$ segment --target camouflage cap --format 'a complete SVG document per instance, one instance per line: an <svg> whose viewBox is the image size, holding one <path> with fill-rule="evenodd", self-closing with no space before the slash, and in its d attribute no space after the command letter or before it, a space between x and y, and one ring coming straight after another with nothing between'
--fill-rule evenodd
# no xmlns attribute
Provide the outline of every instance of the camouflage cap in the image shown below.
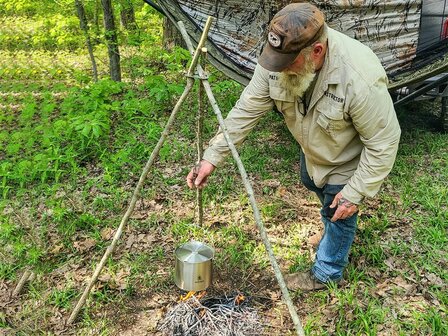
<svg viewBox="0 0 448 336"><path fill-rule="evenodd" d="M268 70L278 72L283 70L295 60L301 50L309 46L319 38L324 30L325 20L324 14L314 5L307 3L294 3L288 5L279 11L270 22L268 34L268 40L258 60L259 64Z"/></svg>

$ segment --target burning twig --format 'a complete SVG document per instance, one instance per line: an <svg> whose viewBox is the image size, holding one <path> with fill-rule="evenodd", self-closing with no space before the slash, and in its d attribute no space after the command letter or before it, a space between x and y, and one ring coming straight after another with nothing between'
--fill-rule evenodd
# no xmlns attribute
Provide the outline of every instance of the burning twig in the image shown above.
<svg viewBox="0 0 448 336"><path fill-rule="evenodd" d="M260 321L257 311L248 305L248 301L244 295L240 294L233 297L215 298L204 299L202 302L194 295L189 298L180 302L168 312L158 329L167 335L180 336L238 336L263 335L263 325Z"/></svg>

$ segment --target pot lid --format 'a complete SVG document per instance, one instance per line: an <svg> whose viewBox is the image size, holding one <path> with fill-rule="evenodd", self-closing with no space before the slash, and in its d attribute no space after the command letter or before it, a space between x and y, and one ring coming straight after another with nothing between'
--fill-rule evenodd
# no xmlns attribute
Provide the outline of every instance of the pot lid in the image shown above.
<svg viewBox="0 0 448 336"><path fill-rule="evenodd" d="M191 241L180 246L176 249L175 254L178 259L183 262L194 263L198 263L207 261L212 259L214 255L214 250L209 246L201 242L195 241Z"/></svg>

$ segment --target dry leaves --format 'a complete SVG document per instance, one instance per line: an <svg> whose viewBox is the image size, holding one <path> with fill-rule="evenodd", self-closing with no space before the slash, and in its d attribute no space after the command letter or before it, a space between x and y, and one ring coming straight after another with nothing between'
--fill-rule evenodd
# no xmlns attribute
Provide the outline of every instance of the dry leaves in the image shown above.
<svg viewBox="0 0 448 336"><path fill-rule="evenodd" d="M63 245L61 242L60 244L54 245L52 249L51 249L49 253L52 254L57 254L63 249Z"/></svg>
<svg viewBox="0 0 448 336"><path fill-rule="evenodd" d="M157 239L156 238L153 233L132 233L126 238L125 243L125 249L128 250L134 249L139 250L149 249Z"/></svg>
<svg viewBox="0 0 448 336"><path fill-rule="evenodd" d="M165 200L164 198L159 198L157 199L148 200L146 199L142 199L137 202L133 213L130 218L132 219L141 220L147 219L149 215L154 212L159 212L163 210L164 209L164 205L163 204Z"/></svg>
<svg viewBox="0 0 448 336"><path fill-rule="evenodd" d="M442 287L446 286L446 284L440 277L435 274L431 273L426 273L428 274L425 274L423 279L421 280L422 284L432 285L433 286Z"/></svg>
<svg viewBox="0 0 448 336"><path fill-rule="evenodd" d="M91 249L96 245L96 243L95 239L88 237L82 240L76 241L73 244L74 248L78 251L82 253L83 253L90 250Z"/></svg>
<svg viewBox="0 0 448 336"><path fill-rule="evenodd" d="M109 228L105 228L101 230L100 234L102 238L102 239L106 241L111 239L114 235L115 231L115 229Z"/></svg>
<svg viewBox="0 0 448 336"><path fill-rule="evenodd" d="M120 331L120 336L135 336L158 335L162 334L156 331L157 325L162 318L165 312L166 308L159 308L157 309L147 310L139 312L135 317L135 323L131 324L128 329Z"/></svg>
<svg viewBox="0 0 448 336"><path fill-rule="evenodd" d="M130 273L131 273L129 268L124 268L126 269L121 269L116 273L115 274L109 273L102 273L98 278L99 284L98 282L97 287L98 289L102 288L106 284L111 288L116 289L121 291L126 289L127 287L128 280Z"/></svg>
<svg viewBox="0 0 448 336"><path fill-rule="evenodd" d="M383 282L377 285L374 290L375 294L381 297L384 297L396 294L397 293L402 293L402 295L406 295L411 293L416 288L416 284L411 284L405 281L402 277L398 276L398 277L391 279L387 279Z"/></svg>

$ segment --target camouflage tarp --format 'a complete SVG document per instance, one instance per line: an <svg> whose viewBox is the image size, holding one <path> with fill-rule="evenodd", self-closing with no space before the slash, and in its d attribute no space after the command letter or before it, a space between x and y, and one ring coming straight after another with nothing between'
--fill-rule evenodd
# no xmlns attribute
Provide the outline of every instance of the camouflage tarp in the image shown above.
<svg viewBox="0 0 448 336"><path fill-rule="evenodd" d="M310 1L320 8L326 15L329 26L359 40L369 46L378 56L392 81L399 79L402 74L411 73L443 59L446 54L448 23L447 19L448 5L445 0L326 0L322 1ZM158 3L173 22L183 21L193 40L197 41L208 16L215 18L210 31L208 48L214 65L231 77L245 84L251 77L257 58L265 42L266 31L268 23L276 12L285 5L295 1L235 0L208 1L204 0L183 0L177 1L159 0ZM446 62L443 60L442 69ZM438 67L437 71L444 71Z"/></svg>

